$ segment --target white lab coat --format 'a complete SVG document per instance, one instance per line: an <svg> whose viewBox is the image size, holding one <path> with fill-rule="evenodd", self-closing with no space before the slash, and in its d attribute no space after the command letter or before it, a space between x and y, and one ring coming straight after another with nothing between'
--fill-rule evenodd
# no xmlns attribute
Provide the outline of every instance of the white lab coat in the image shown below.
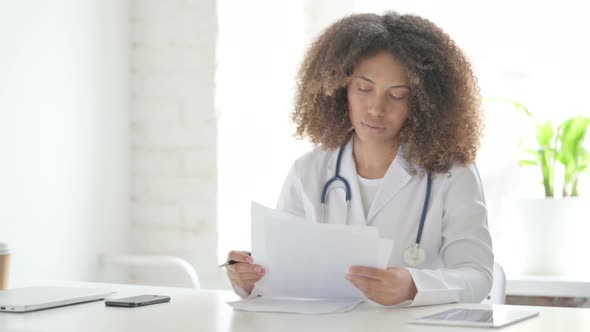
<svg viewBox="0 0 590 332"><path fill-rule="evenodd" d="M455 166L446 174L433 175L430 200L421 242L427 253L427 259L421 266L407 267L403 260L403 251L415 241L426 191L427 176L418 169L412 168L399 152L388 169L366 217L362 204L356 168L352 152L352 138L346 145L343 153L340 173L350 184L351 200L349 224L374 226L378 228L381 237L395 240L395 245L388 266L406 267L411 274L418 290L415 300L400 304L413 306L457 302L481 302L488 294L492 285L493 256L491 239L487 223L487 215L482 186L475 166ZM338 150L328 151L317 148L295 161L284 184L277 206L281 210L304 217L309 221L321 222L321 192L326 181L334 176ZM327 197L326 210L326 222L338 224L346 223L346 207L344 189L331 190Z"/></svg>

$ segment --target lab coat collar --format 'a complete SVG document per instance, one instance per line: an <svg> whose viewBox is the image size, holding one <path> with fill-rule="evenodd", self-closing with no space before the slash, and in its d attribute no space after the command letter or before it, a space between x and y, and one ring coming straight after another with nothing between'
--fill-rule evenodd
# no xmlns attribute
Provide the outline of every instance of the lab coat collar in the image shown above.
<svg viewBox="0 0 590 332"><path fill-rule="evenodd" d="M349 223L354 224L369 225L375 217L387 204L394 197L407 185L416 171L407 161L403 156L404 146L400 147L397 155L389 167L377 192L368 214L365 216L362 200L360 196L360 186L358 180L358 175L353 155L353 146L354 134L346 144L343 154L340 174L348 181L351 188L351 212ZM336 150L334 155L332 168L334 169L335 167L338 150Z"/></svg>

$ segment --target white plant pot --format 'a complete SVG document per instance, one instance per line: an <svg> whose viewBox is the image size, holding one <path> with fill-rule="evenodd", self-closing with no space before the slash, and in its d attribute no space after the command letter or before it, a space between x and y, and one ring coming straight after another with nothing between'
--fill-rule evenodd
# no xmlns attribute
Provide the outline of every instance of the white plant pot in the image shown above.
<svg viewBox="0 0 590 332"><path fill-rule="evenodd" d="M521 265L521 272L526 275L551 276L560 276L575 279L586 279L590 277L590 267L587 263L590 252L590 246L589 229L590 219L585 212L590 206L590 201L586 199L574 198L545 198L541 199L517 199L510 214L514 217L510 224L511 234L511 247Z"/></svg>

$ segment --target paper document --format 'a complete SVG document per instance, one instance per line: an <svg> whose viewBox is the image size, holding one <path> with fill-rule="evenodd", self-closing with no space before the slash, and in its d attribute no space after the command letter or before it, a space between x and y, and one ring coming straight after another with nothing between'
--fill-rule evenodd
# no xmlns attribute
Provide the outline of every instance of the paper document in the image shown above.
<svg viewBox="0 0 590 332"><path fill-rule="evenodd" d="M236 310L263 312L285 312L290 313L317 314L340 313L350 311L357 307L363 301L362 299L350 300L345 300L341 299L331 300L299 299L275 299L263 297L259 297L255 299L226 302Z"/></svg>
<svg viewBox="0 0 590 332"><path fill-rule="evenodd" d="M248 303L257 308L270 303L266 301L289 298L327 300L343 300L330 302L313 302L317 310L322 312L333 309L328 305L321 310L317 309L325 304L353 306L352 309L366 297L345 278L350 267L356 265L385 269L394 245L393 240L380 239L376 227L320 224L310 222L300 217L265 207L253 202L252 207L252 256L256 264L260 264L265 268L266 274L256 285L256 291L264 300L253 300L238 301L241 310L247 310ZM292 300L297 303L290 312L300 312L297 306L303 304ZM291 302L282 299L283 309Z"/></svg>

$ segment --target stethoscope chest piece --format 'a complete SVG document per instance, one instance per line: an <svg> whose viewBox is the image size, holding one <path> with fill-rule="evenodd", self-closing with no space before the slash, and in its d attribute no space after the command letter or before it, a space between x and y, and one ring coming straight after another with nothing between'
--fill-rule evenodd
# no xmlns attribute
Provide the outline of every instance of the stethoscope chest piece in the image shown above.
<svg viewBox="0 0 590 332"><path fill-rule="evenodd" d="M423 264L426 260L426 251L421 245L417 243L412 243L403 253L403 258L405 263L411 266L415 266Z"/></svg>

